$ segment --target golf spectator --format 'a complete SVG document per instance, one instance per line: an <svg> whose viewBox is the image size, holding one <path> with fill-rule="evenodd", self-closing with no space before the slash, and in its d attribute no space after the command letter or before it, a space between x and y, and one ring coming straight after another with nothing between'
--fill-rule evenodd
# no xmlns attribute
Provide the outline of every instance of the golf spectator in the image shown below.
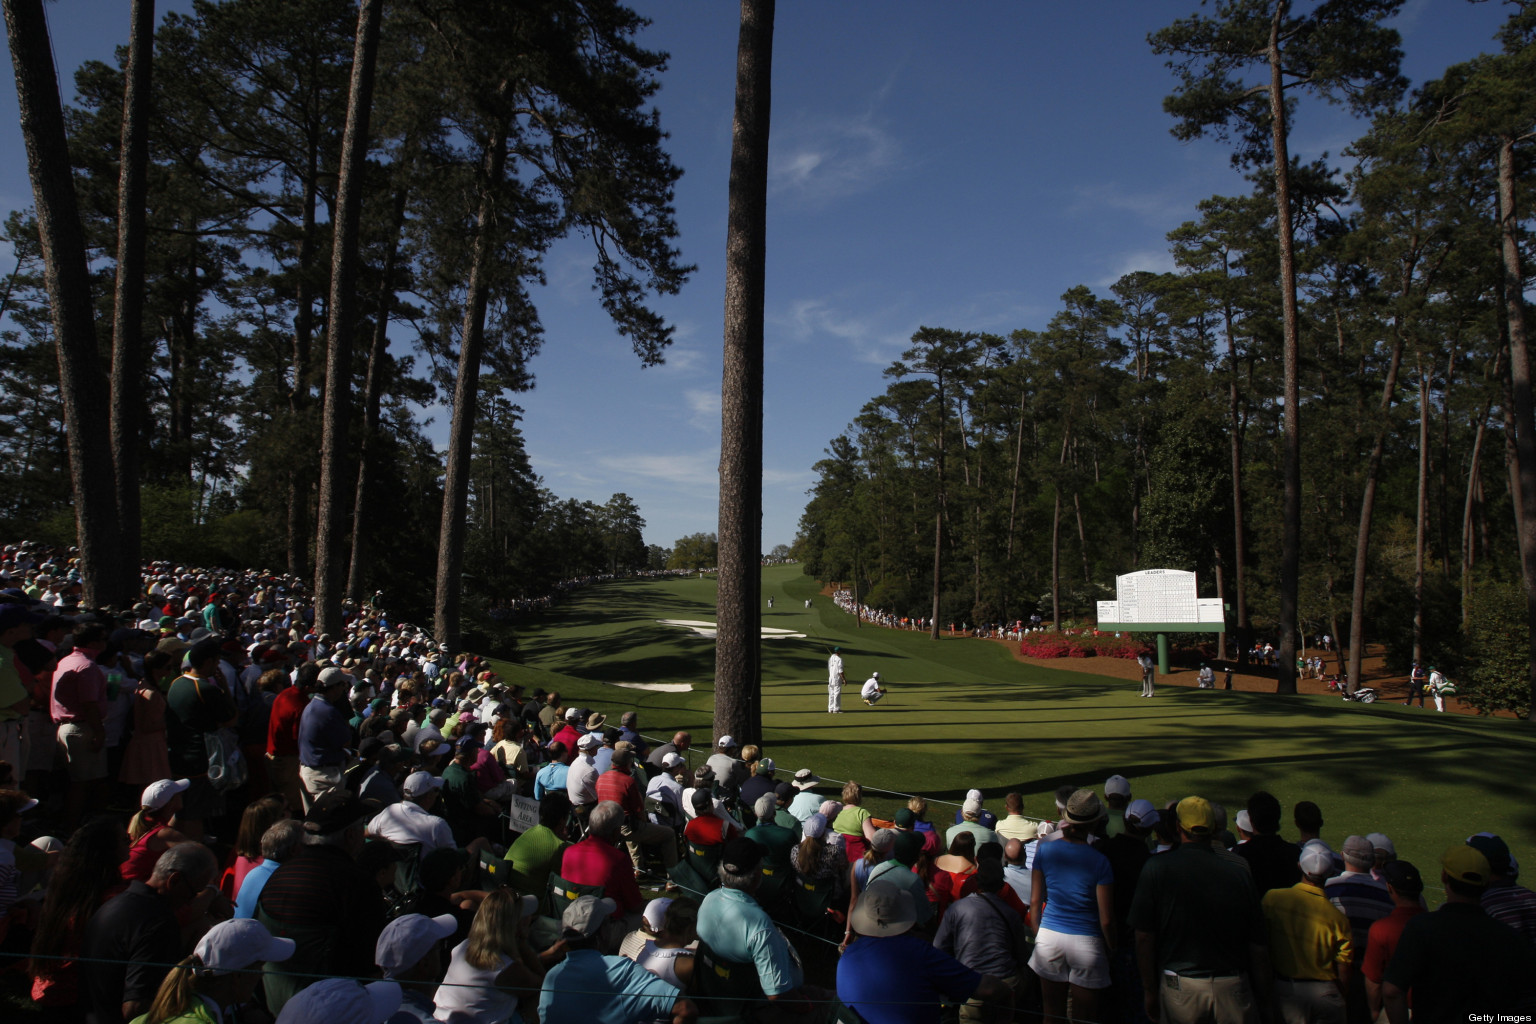
<svg viewBox="0 0 1536 1024"><path fill-rule="evenodd" d="M107 704L107 675L96 661L107 648L108 628L100 623L89 623L76 629L73 650L59 661L53 675L50 708L51 720L56 727L57 746L67 770L68 780L65 817L71 827L78 823L88 804L93 810L101 801L103 784L108 776L105 723Z"/></svg>
<svg viewBox="0 0 1536 1024"><path fill-rule="evenodd" d="M989 817L994 825L997 819L983 809L979 790L971 790L959 813L957 823L947 830L945 837L946 846L952 846L956 836L963 832L970 832L975 838L977 848L986 843L999 841L997 835L984 820Z"/></svg>
<svg viewBox="0 0 1536 1024"><path fill-rule="evenodd" d="M1290 888L1271 890L1262 898L1276 1001L1284 1021L1302 1020L1345 1024L1347 991L1354 955L1350 921L1323 890L1333 864L1327 851L1314 846L1303 849L1299 865L1304 878Z"/></svg>
<svg viewBox="0 0 1536 1024"><path fill-rule="evenodd" d="M1282 808L1277 798L1264 791L1258 791L1248 798L1246 809L1253 832L1252 838L1236 848L1235 852L1249 863L1254 883L1260 895L1272 889L1289 887L1300 880L1299 858L1300 845L1284 840L1279 834Z"/></svg>
<svg viewBox="0 0 1536 1024"><path fill-rule="evenodd" d="M89 1024L124 1024L147 1011L171 965L179 962L187 950L177 914L198 917L216 892L212 886L218 865L211 851L200 844L184 842L161 857L148 881L133 880L125 891L104 903L85 928L81 949L81 977L84 993L85 1018Z"/></svg>
<svg viewBox="0 0 1536 1024"><path fill-rule="evenodd" d="M725 794L732 795L739 793L740 788L749 777L747 765L738 755L740 747L732 736L726 735L718 739L715 752L710 755L706 762L714 773L717 782Z"/></svg>
<svg viewBox="0 0 1536 1024"><path fill-rule="evenodd" d="M1410 862L1393 860L1384 867L1382 873L1394 901L1394 911L1371 926L1366 952L1360 960L1360 972L1363 976L1371 1021L1379 1019L1384 1007L1382 989L1386 969L1396 951L1404 929L1409 920L1425 911L1422 902L1423 883L1419 871Z"/></svg>
<svg viewBox="0 0 1536 1024"><path fill-rule="evenodd" d="M598 934L615 909L613 900L583 895L566 908L561 918L561 938L566 956L544 976L537 1012L541 1021L590 1021L605 1024L643 1024L658 1020L687 1024L698 1017L694 1005L675 987L630 960L617 956L605 956L595 947Z"/></svg>
<svg viewBox="0 0 1536 1024"><path fill-rule="evenodd" d="M589 814L587 837L564 851L560 875L574 884L601 886L605 895L616 902L615 921L631 915L637 920L644 903L636 882L632 862L619 848L624 817L623 808L611 801L603 801L596 804ZM611 948L618 947L615 940Z"/></svg>
<svg viewBox="0 0 1536 1024"><path fill-rule="evenodd" d="M647 818L638 783L633 774L634 753L626 748L615 752L611 767L598 778L595 788L597 799L617 803L624 813L620 833L635 869L640 870L643 866L645 849L652 849L658 856L664 869L669 869L677 863L678 853L676 834L671 828L650 822Z"/></svg>
<svg viewBox="0 0 1536 1024"><path fill-rule="evenodd" d="M1004 798L1005 808L1005 817L998 821L994 831L1000 840L1016 839L1022 842L1036 839L1038 834L1038 823L1024 815L1024 804L1022 794L1010 791Z"/></svg>
<svg viewBox="0 0 1536 1024"><path fill-rule="evenodd" d="M267 881L282 863L290 859L303 840L303 823L300 819L286 818L271 825L263 834L260 841L261 861L247 873L237 892L235 911L235 918L254 918L260 895Z"/></svg>
<svg viewBox="0 0 1536 1024"><path fill-rule="evenodd" d="M1105 817L1104 807L1093 790L1080 789L1066 802L1061 841L1048 844L1035 855L1032 878L1030 915L1036 945L1029 966L1040 977L1044 1010L1048 1017L1066 1017L1069 990L1075 1015L1096 1020L1103 991L1110 986L1110 954L1116 935L1113 913L1113 872L1106 857L1087 843L1089 834Z"/></svg>
<svg viewBox="0 0 1536 1024"><path fill-rule="evenodd" d="M332 666L322 670L318 678L318 690L305 707L301 718L298 738L299 754L299 772L303 790L303 806L306 813L319 796L341 786L343 768L347 761L347 748L353 739L345 699L354 679L340 668Z"/></svg>
<svg viewBox="0 0 1536 1024"><path fill-rule="evenodd" d="M796 771L791 783L796 792L788 807L789 812L803 824L820 809L821 799L814 791L821 780L808 768L803 768Z"/></svg>
<svg viewBox="0 0 1536 1024"><path fill-rule="evenodd" d="M542 800L547 793L557 791L568 798L567 783L569 769L565 761L566 748L558 740L550 743L547 750L550 760L535 775L533 797Z"/></svg>
<svg viewBox="0 0 1536 1024"><path fill-rule="evenodd" d="M1107 837L1112 837L1124 830L1124 812L1131 800L1131 787L1129 781L1123 776L1117 774L1112 776L1104 783L1104 794L1108 814L1104 831Z"/></svg>
<svg viewBox="0 0 1536 1024"><path fill-rule="evenodd" d="M955 821L957 825L967 821L971 821L988 831L992 831L998 822L995 815L984 807L984 795L980 789L969 789L961 809L955 813ZM966 806L974 804L974 814L970 817L966 817ZM985 842L993 840L978 835L978 846Z"/></svg>
<svg viewBox="0 0 1536 1024"><path fill-rule="evenodd" d="M680 731L675 733L672 739L669 743L662 744L651 750L646 760L651 765L658 768L665 768L664 760L668 754L676 754L680 757L686 754L691 744L691 735L685 731Z"/></svg>
<svg viewBox="0 0 1536 1024"><path fill-rule="evenodd" d="M916 922L916 906L910 893L884 881L873 884L861 895L850 918L850 927L860 937L850 945L837 964L837 995L865 1024L906 1024L912 1020L936 1020L942 1000L983 1005L1006 1020L1012 1010L1010 988L999 978L979 973L920 937L910 934Z"/></svg>
<svg viewBox="0 0 1536 1024"><path fill-rule="evenodd" d="M446 820L432 813L439 801L444 780L419 770L407 777L404 783L404 799L400 802L386 806L371 819L365 829L367 836L382 839L398 845L414 845L418 847L417 856L422 860L436 849L455 846L452 831Z"/></svg>
<svg viewBox="0 0 1536 1024"><path fill-rule="evenodd" d="M399 984L402 996L400 1008L394 1016L388 1018L388 1024L435 1024L433 994L443 971L441 945L456 934L457 920L452 914L433 917L417 913L408 913L394 919L382 931L375 948L375 962L385 979Z"/></svg>
<svg viewBox="0 0 1536 1024"><path fill-rule="evenodd" d="M1011 991L1014 1004L1023 991L1028 977L1027 965L1030 953L1027 923L996 892L1006 886L1001 862L989 858L982 861L975 875L977 889L949 907L934 939L934 946L979 973L999 979ZM961 1014L963 1020L983 1020L981 1001L973 998L966 1003ZM914 896L918 925L922 925L922 906Z"/></svg>
<svg viewBox="0 0 1536 1024"><path fill-rule="evenodd" d="M832 829L842 837L843 852L850 864L863 857L877 830L874 826L870 812L862 807L862 788L857 781L850 780L844 784L841 796L843 806L831 823Z"/></svg>
<svg viewBox="0 0 1536 1024"><path fill-rule="evenodd" d="M1517 884L1510 850L1502 838L1483 831L1469 838L1467 844L1483 853L1489 863L1491 875L1481 900L1481 906L1488 916L1508 925L1525 936L1527 940L1536 943L1536 893Z"/></svg>
<svg viewBox="0 0 1536 1024"><path fill-rule="evenodd" d="M1445 890L1445 903L1437 910L1415 916L1405 924L1396 951L1386 969L1381 990L1389 1024L1407 1024L1410 998L1415 1021L1465 1021L1486 1008L1528 1006L1536 993L1536 949L1511 927L1488 916L1479 904L1493 874L1485 855L1474 847L1463 844L1450 847L1441 857L1441 880Z"/></svg>
<svg viewBox="0 0 1536 1024"><path fill-rule="evenodd" d="M1142 870L1128 921L1136 933L1137 959L1143 990L1144 1011L1151 1020L1172 1024L1210 1020L1251 1021L1271 994L1266 928L1254 879L1244 872L1219 860L1210 846L1215 823L1207 801L1195 796L1179 801L1173 814L1182 841L1174 850L1153 856Z"/></svg>
<svg viewBox="0 0 1536 1024"><path fill-rule="evenodd" d="M632 710L622 713L620 720L620 740L630 743L638 760L645 760L649 752L649 747L639 731L638 713Z"/></svg>
<svg viewBox="0 0 1536 1024"><path fill-rule="evenodd" d="M562 853L567 846L566 838L570 814L569 799L562 790L552 790L539 803L539 821L537 825L523 833L508 849L506 856L518 873L528 879L528 887L535 893L545 893L550 872L558 867Z"/></svg>
<svg viewBox="0 0 1536 1024"><path fill-rule="evenodd" d="M718 870L721 886L705 895L699 907L696 930L702 947L707 946L712 956L730 964L749 964L756 968L757 981L768 1005L745 1003L742 1010L750 1010L759 1022L790 1018L809 1008L793 1006L799 996L813 995L801 992L804 977L784 937L753 896L761 881L762 848L746 838L735 838L725 845Z"/></svg>

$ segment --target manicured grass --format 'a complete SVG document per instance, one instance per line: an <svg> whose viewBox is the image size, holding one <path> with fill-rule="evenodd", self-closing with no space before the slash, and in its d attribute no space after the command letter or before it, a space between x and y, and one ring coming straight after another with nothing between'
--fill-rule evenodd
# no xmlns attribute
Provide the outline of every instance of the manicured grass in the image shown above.
<svg viewBox="0 0 1536 1024"><path fill-rule="evenodd" d="M1382 831L1432 879L1443 848L1485 828L1505 836L1520 861L1536 866L1536 809L1526 797L1536 772L1536 731L1523 722L1474 718L1385 704L1355 705L1332 698L1161 688L1156 699L1141 699L1137 683L1035 667L1014 660L1011 645L964 638L927 639L927 635L856 625L792 565L764 569L764 597L774 596L776 608L762 611L764 627L803 630L808 638L763 641L764 748L784 770L808 766L824 776L957 802L972 785L983 789L999 812L1003 792L1021 791L1029 814L1050 815L1053 790L1066 782L1099 788L1113 772L1128 776L1136 794L1159 803L1198 792L1236 811L1253 790L1268 789L1288 808L1303 798L1319 803L1326 819L1324 837L1337 849L1346 834ZM516 680L559 690L573 701L609 712L637 708L647 735L690 729L702 756L710 738L714 640L656 622L660 619L714 620L714 579L610 582L582 590L521 636L523 663L505 669ZM844 688L842 717L825 715L827 647L841 645L850 685ZM866 707L857 696L858 685L877 669L891 691L878 707ZM666 693L615 687L618 682L692 684L688 693ZM894 811L897 797L867 801L877 813ZM954 810L936 806L929 817L946 820Z"/></svg>

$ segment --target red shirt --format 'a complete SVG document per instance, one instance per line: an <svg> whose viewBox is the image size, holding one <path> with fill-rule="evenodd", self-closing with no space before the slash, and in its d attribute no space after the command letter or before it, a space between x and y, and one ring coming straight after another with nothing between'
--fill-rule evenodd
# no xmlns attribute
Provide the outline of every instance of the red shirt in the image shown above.
<svg viewBox="0 0 1536 1024"><path fill-rule="evenodd" d="M1402 935L1406 923L1415 916L1424 912L1424 908L1416 906L1396 906L1391 914L1372 923L1370 929L1364 958L1361 964L1361 972L1367 979L1379 984L1383 981L1385 971Z"/></svg>
<svg viewBox="0 0 1536 1024"><path fill-rule="evenodd" d="M274 756L298 756L298 731L304 708L308 703L306 695L298 687L290 686L280 692L274 700L270 714L267 738L267 754Z"/></svg>
<svg viewBox="0 0 1536 1024"><path fill-rule="evenodd" d="M626 770L612 768L599 777L595 786L597 801L612 801L618 803L628 816L636 820L642 819L644 815L644 804L637 784L633 776Z"/></svg>
<svg viewBox="0 0 1536 1024"><path fill-rule="evenodd" d="M711 846L723 844L738 829L735 824L711 813L706 813L698 816L688 822L684 830L684 835L689 841L701 846Z"/></svg>
<svg viewBox="0 0 1536 1024"><path fill-rule="evenodd" d="M621 917L625 912L641 910L644 903L634 875L633 865L627 854L617 847L595 836L589 836L565 850L559 873L561 877L574 884L602 886L606 897L616 900L617 908L614 917Z"/></svg>
<svg viewBox="0 0 1536 1024"><path fill-rule="evenodd" d="M565 756L561 759L568 764L572 762L578 751L577 743L583 734L568 723L562 728L556 732L552 738L551 742L559 742L563 744L565 751Z"/></svg>

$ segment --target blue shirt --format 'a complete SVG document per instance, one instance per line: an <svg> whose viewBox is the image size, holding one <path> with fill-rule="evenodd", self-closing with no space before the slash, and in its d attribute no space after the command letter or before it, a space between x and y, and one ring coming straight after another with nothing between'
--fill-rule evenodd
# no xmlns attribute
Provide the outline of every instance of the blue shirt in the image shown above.
<svg viewBox="0 0 1536 1024"><path fill-rule="evenodd" d="M1068 935L1101 935L1096 886L1113 884L1113 872L1107 857L1086 843L1058 840L1038 844L1033 869L1043 874L1045 886L1045 909L1039 926Z"/></svg>
<svg viewBox="0 0 1536 1024"><path fill-rule="evenodd" d="M861 936L848 947L837 963L837 995L844 1004L856 1011L865 1024L936 1024L940 1019L940 997L959 1003L971 998L981 983L982 976L919 937L908 933L889 937Z"/></svg>
<svg viewBox="0 0 1536 1024"><path fill-rule="evenodd" d="M546 792L553 790L560 791L567 791L567 782L568 766L559 762L550 762L540 769L534 779L534 799L542 799Z"/></svg>
<svg viewBox="0 0 1536 1024"><path fill-rule="evenodd" d="M563 961L550 969L543 979L538 1014L541 1021L568 1021L589 1024L634 1024L641 1021L670 1020L675 1003L682 995L680 990L626 958L603 955L594 950L581 949L570 952Z"/></svg>
<svg viewBox="0 0 1536 1024"><path fill-rule="evenodd" d="M300 765L313 768L328 766L340 767L345 761L345 750L352 736L347 713L324 700L322 695L313 696L302 712L298 736Z"/></svg>
<svg viewBox="0 0 1536 1024"><path fill-rule="evenodd" d="M238 919L253 919L256 911L258 898L267 881L280 865L276 860L264 859L261 863L252 868L242 880L235 906L234 917Z"/></svg>
<svg viewBox="0 0 1536 1024"><path fill-rule="evenodd" d="M647 755L649 748L639 733L634 729L627 727L621 727L620 734L620 739L631 743L634 747L637 758L644 759Z"/></svg>
<svg viewBox="0 0 1536 1024"><path fill-rule="evenodd" d="M792 957L784 938L768 915L750 894L726 887L709 892L698 909L696 931L699 939L723 960L755 964L765 996L779 996L798 988L802 982L802 974Z"/></svg>

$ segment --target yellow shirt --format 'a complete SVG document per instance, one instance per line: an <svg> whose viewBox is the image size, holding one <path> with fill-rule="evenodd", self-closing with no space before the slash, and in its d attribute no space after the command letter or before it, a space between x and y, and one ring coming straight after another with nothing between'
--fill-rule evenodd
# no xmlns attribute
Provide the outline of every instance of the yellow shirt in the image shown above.
<svg viewBox="0 0 1536 1024"><path fill-rule="evenodd" d="M1271 890L1263 897L1262 906L1267 928L1271 962L1276 975L1285 978L1304 980L1333 980L1337 977L1335 964L1350 964L1353 960L1350 924L1344 914L1332 905L1321 888L1303 881L1289 888Z"/></svg>

